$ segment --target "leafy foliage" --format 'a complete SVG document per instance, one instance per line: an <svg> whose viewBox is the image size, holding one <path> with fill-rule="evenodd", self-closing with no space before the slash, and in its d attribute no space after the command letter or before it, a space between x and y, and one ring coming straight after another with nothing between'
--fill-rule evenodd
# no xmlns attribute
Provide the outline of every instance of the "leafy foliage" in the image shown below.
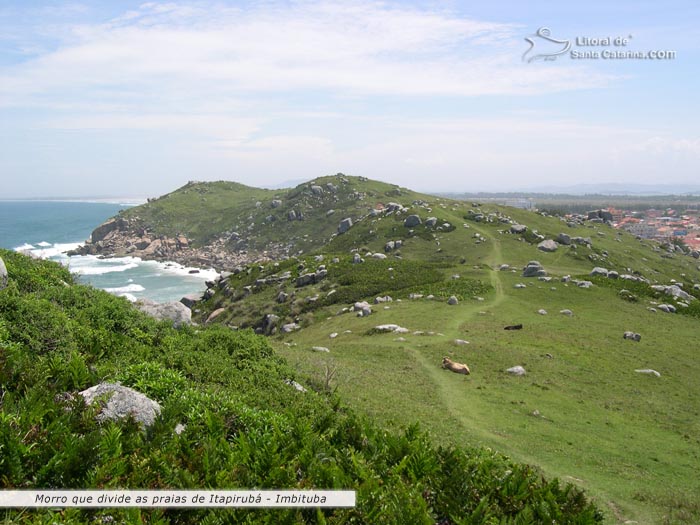
<svg viewBox="0 0 700 525"><path fill-rule="evenodd" d="M132 509L8 511L5 518L15 523L82 523L99 521L107 515L121 522L178 523L448 523L522 522L597 523L603 517L577 489L542 479L536 471L488 450L437 448L415 425L398 434L390 433L349 411L331 396L299 392L284 383L294 372L274 353L266 340L249 331L234 332L223 327L174 329L135 312L128 302L87 287L56 285L65 270L0 252L8 263L10 279L23 274L24 284L0 291L0 383L2 398L0 417L0 488L115 488L119 487L160 488L352 488L358 492L356 509L181 510ZM101 381L117 379L160 401L162 412L155 424L145 431L133 420L97 422L98 406L87 406L76 391ZM408 283L416 269L406 266ZM40 282L31 281L34 272Z"/></svg>

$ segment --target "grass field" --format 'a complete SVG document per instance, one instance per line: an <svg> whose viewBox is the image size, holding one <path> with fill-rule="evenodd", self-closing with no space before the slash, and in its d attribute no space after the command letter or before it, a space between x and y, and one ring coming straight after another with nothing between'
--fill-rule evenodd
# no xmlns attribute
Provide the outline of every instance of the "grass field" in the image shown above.
<svg viewBox="0 0 700 525"><path fill-rule="evenodd" d="M700 393L697 351L700 320L692 316L649 312L649 297L632 304L619 298L615 288L600 286L584 289L558 279L565 274L586 276L594 266L638 272L666 285L673 279L698 283L697 261L687 256L663 257L649 245L605 226L573 228L536 214L498 208L550 238L562 231L592 238L593 248L561 249L547 254L503 231L508 226L470 222L463 228L462 210L455 206L442 214L464 230L438 235L440 249L435 242L407 242L401 255L412 260L465 260L445 269L445 274L459 273L461 278L477 278L491 284L491 291L478 298L470 297L451 307L443 300L407 300L375 306L372 316L360 319L349 313L337 315L337 307L316 311L316 322L275 342L280 352L319 386L328 382L352 405L390 426L401 427L417 421L439 441L457 444L484 445L540 467L545 474L581 485L606 511L609 523L700 523ZM520 270L530 259L538 259L554 278L551 283L522 277ZM439 366L443 355L468 364L473 372L469 377L452 374ZM391 322L410 329L408 334L370 334L372 327ZM504 370L517 364L525 367L528 373L522 377L509 376ZM623 340L622 333L628 330L643 334L640 342ZM662 373L659 378L634 372L648 367ZM505 325L523 323L520 331L503 331ZM320 355L310 349L321 344L331 351ZM511 264L517 271L496 271L501 263ZM473 233L479 233L484 240L475 245ZM454 339L469 340L469 345L455 345ZM570 308L572 317L558 313ZM516 283L527 283L526 288L515 288Z"/></svg>
<svg viewBox="0 0 700 525"><path fill-rule="evenodd" d="M579 484L605 509L609 523L700 523L700 388L697 352L700 333L700 301L694 300L686 307L638 282L587 277L595 266L644 277L652 284L680 283L693 294L700 283L700 261L601 224L568 225L564 220L528 211L428 196L373 181L340 175L318 179L290 190L250 194L243 188L232 188L241 204L230 227L240 228L249 219L248 242L258 245L291 241L305 253L275 266L252 266L228 279L211 300L198 304L197 320L203 323L214 309L223 309L215 323L259 328L266 314L278 315L280 324L297 322L301 330L271 338L274 345L300 372L307 383L319 389L336 388L346 402L390 427L406 427L418 421L439 443L487 446L541 468L544 474ZM553 240L561 233L590 240L545 253L537 249L538 235ZM375 305L371 317L359 317L346 309L353 302L390 294L394 301ZM552 278L551 282L522 277L522 267L537 259ZM473 372L468 378L440 368L443 355L468 364ZM294 285L299 274L318 271L323 264L329 274L319 282L306 286ZM409 330L404 334L378 334L374 327L391 322ZM393 200L408 208L400 213L370 213ZM354 225L344 234L336 235L339 218L352 216ZM677 314L649 311L660 302L676 304ZM272 198L281 199L274 224L266 220ZM589 289L560 279L566 275L595 282ZM403 222L408 214L419 214L423 223L407 229ZM518 364L526 369L527 375L515 378L504 371ZM289 210L304 211L304 221L283 220ZM641 342L622 339L625 330L642 334ZM526 234L510 234L512 223L527 225ZM204 191L195 186L176 191L177 199L189 201L183 191ZM338 189L320 193L312 188L330 183ZM402 240L400 249L385 250L387 241ZM661 377L634 372L640 369L656 369ZM623 300L619 293L627 288L636 301ZM366 260L361 264L350 264L355 251ZM506 325L523 324L523 330L504 331ZM288 279L264 280L290 271ZM447 305L450 294L459 298L458 305ZM329 353L311 351L314 346L328 347ZM197 222L211 230L204 214ZM411 293L423 294L423 299L408 299ZM150 213L169 202L149 206ZM454 339L468 340L470 344L456 345ZM289 297L278 303L279 292Z"/></svg>

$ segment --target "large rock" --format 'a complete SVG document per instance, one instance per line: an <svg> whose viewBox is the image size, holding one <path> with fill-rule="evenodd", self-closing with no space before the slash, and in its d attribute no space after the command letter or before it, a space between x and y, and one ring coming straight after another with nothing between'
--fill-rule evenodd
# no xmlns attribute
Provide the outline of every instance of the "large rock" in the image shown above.
<svg viewBox="0 0 700 525"><path fill-rule="evenodd" d="M111 218L106 221L102 224L93 230L91 237L91 241L94 243L104 239L108 234L116 230L122 229L126 223L124 219L120 218Z"/></svg>
<svg viewBox="0 0 700 525"><path fill-rule="evenodd" d="M641 335L637 333L630 331L625 331L623 335L623 339L627 339L632 340L638 342L641 340Z"/></svg>
<svg viewBox="0 0 700 525"><path fill-rule="evenodd" d="M526 225L517 224L513 224L510 228L510 232L514 234L522 234L526 232L528 228Z"/></svg>
<svg viewBox="0 0 700 525"><path fill-rule="evenodd" d="M523 270L522 277L535 277L546 276L547 274L542 265L537 261L530 261L527 265Z"/></svg>
<svg viewBox="0 0 700 525"><path fill-rule="evenodd" d="M101 408L97 417L98 421L122 419L131 416L144 427L148 427L154 423L156 418L160 413L160 405L143 394L132 389L115 383L101 383L78 393L84 398L87 405L91 405L96 401L100 403Z"/></svg>
<svg viewBox="0 0 700 525"><path fill-rule="evenodd" d="M564 233L560 233L557 238L556 240L559 244L563 245L567 245L567 246L571 244L571 238L568 234Z"/></svg>
<svg viewBox="0 0 700 525"><path fill-rule="evenodd" d="M277 326L280 320L279 316L272 314L267 314L263 320L263 333L266 335L272 335L276 332Z"/></svg>
<svg viewBox="0 0 700 525"><path fill-rule="evenodd" d="M0 258L0 290L5 288L7 286L8 280L8 273L4 262L2 258Z"/></svg>
<svg viewBox="0 0 700 525"><path fill-rule="evenodd" d="M353 225L352 219L350 218L344 218L340 223L338 229L338 234L342 234L348 231Z"/></svg>
<svg viewBox="0 0 700 525"><path fill-rule="evenodd" d="M204 292L198 292L183 296L180 300L180 302L189 308L193 307L195 303L202 300L204 296Z"/></svg>
<svg viewBox="0 0 700 525"><path fill-rule="evenodd" d="M457 305L458 303L459 302L457 297L453 295L454 296L450 296L447 302L450 305Z"/></svg>
<svg viewBox="0 0 700 525"><path fill-rule="evenodd" d="M137 308L148 315L159 320L168 320L172 322L175 327L191 324L191 310L181 302L157 303L147 299L141 299L134 304Z"/></svg>
<svg viewBox="0 0 700 525"><path fill-rule="evenodd" d="M519 376L521 376L526 375L526 371L524 367L523 367L519 365L507 369L506 372L512 375Z"/></svg>
<svg viewBox="0 0 700 525"><path fill-rule="evenodd" d="M422 221L418 215L410 215L405 219L404 223L404 227L411 228L419 225L423 222Z"/></svg>
<svg viewBox="0 0 700 525"><path fill-rule="evenodd" d="M556 241L550 239L540 242L537 246L537 247L540 251L549 252L553 252L557 250L559 245Z"/></svg>
<svg viewBox="0 0 700 525"><path fill-rule="evenodd" d="M608 277L609 273L609 270L605 268L599 267L594 267L592 271L590 273L591 276L599 276Z"/></svg>

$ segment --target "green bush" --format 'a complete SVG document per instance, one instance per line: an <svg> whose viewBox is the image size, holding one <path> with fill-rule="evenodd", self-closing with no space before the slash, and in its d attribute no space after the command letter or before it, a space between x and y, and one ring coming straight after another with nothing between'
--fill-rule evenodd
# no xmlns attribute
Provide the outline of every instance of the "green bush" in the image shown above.
<svg viewBox="0 0 700 525"><path fill-rule="evenodd" d="M176 330L136 312L128 303L84 286L50 285L63 269L44 265L36 283L29 281L0 292L0 488L227 488L352 489L357 491L357 507L349 509L193 509L7 510L4 518L11 523L97 523L110 516L115 522L188 523L597 523L603 520L599 512L577 489L542 479L538 472L488 450L439 448L416 426L399 433L389 432L343 407L336 398L308 392L302 394L284 382L294 373L273 351L266 339L248 330L234 332L220 326ZM87 406L74 391L115 378L160 401L163 410L152 427L143 430L133 419L97 422L98 405ZM438 279L436 268L419 275L415 266L407 265L397 271L415 285L426 276ZM352 275L346 286L385 269L372 263ZM33 262L14 257L12 267L31 275Z"/></svg>

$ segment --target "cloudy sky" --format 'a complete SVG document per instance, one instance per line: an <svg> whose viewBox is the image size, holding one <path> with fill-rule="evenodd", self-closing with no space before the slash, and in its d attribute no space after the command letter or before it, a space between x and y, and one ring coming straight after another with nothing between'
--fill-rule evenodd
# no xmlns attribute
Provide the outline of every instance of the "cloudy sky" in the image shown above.
<svg viewBox="0 0 700 525"><path fill-rule="evenodd" d="M488 2L294 2L174 1L170 2L1 0L0 5L0 198L79 196L149 196L165 193L191 180L233 180L255 186L278 186L337 172L370 177L425 191L510 190L550 185L563 186L583 183L700 184L700 4L694 1ZM643 54L660 51L675 58L573 58L573 54L631 52ZM611 38L610 45L585 46L581 40ZM542 27L550 28L549 41L535 34ZM542 56L564 50L569 51L547 60Z"/></svg>

